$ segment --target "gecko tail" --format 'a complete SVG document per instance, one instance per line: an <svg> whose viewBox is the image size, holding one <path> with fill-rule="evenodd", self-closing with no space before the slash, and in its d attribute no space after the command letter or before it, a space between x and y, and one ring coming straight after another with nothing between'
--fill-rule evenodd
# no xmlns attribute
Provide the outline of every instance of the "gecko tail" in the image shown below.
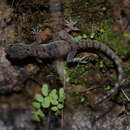
<svg viewBox="0 0 130 130"><path fill-rule="evenodd" d="M105 95L98 99L95 103L95 104L99 104L102 103L102 102L110 97L112 97L112 95L116 94L120 88L123 80L123 70L121 64L122 63L120 58L115 54L113 50L106 45L97 41L93 40L86 40L78 42L79 45L78 45L81 50L84 49L90 49L94 50L93 49L101 52L105 54L108 58L112 60L116 67L117 73L117 81L114 86L114 88L113 88Z"/></svg>
<svg viewBox="0 0 130 130"><path fill-rule="evenodd" d="M98 44L100 44L99 47L99 49L113 61L116 67L117 71L117 81L114 86L114 88L113 88L105 95L98 99L95 103L95 104L99 104L103 102L105 100L111 97L113 96L111 95L114 95L118 92L121 87L121 86L123 79L123 70L121 64L122 63L120 58L114 53L112 49L111 49L107 46L105 44L99 43L95 45L95 42L94 44L97 48Z"/></svg>

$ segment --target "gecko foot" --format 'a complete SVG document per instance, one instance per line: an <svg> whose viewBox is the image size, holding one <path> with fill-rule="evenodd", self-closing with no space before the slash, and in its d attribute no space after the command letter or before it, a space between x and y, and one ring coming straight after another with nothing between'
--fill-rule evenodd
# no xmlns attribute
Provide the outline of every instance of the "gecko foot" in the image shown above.
<svg viewBox="0 0 130 130"><path fill-rule="evenodd" d="M85 64L89 63L88 62L83 60L82 58L72 58L74 59L69 60L71 59L67 60L67 62L72 63Z"/></svg>

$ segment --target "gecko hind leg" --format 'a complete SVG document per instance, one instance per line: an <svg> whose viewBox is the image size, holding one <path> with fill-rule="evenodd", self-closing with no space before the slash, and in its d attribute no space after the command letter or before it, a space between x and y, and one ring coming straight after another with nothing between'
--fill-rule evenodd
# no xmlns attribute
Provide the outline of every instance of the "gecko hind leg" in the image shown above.
<svg viewBox="0 0 130 130"><path fill-rule="evenodd" d="M75 57L77 53L77 51L73 51L69 53L67 57L67 62L72 63L76 63L87 64L88 62L83 60L84 58L85 57L81 58L75 58Z"/></svg>

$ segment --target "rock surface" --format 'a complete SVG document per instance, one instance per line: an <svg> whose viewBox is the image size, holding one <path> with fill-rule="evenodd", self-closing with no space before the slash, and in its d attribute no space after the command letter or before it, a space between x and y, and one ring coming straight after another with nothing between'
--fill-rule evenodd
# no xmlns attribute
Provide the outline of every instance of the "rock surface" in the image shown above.
<svg viewBox="0 0 130 130"><path fill-rule="evenodd" d="M62 130L61 127L60 122L61 124L61 120L55 117L51 116L50 117L50 121L48 124L48 118L45 118L43 122L39 123L34 122L32 119L31 112L32 112L32 108L23 108L11 109L7 106L9 105L1 105L0 110L0 130ZM92 112L88 111L79 111L81 112L76 112L72 117L65 114L64 115L64 123L63 121L64 130L129 130L130 128L130 120L129 120L125 117L121 117L116 114L118 113L112 112L111 112L107 114L96 122L94 122L95 116L93 115L92 117ZM97 113L95 114L99 114L101 113Z"/></svg>

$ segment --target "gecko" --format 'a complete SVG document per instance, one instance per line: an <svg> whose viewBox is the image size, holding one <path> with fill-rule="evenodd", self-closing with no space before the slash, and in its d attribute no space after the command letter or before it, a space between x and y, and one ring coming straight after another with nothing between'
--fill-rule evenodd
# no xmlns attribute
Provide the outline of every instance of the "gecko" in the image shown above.
<svg viewBox="0 0 130 130"><path fill-rule="evenodd" d="M71 35L64 30L59 31L61 32L57 32L59 36L60 36L62 40L58 40L51 42L48 44L42 44L34 45L32 44L28 45L24 43L12 44L7 47L6 48L5 50L7 54L10 58L14 58L23 59L29 57L33 57L43 59L41 60L48 59L52 59L54 60L62 58L66 58L68 62L73 62L79 63L81 62L80 59L75 58L76 55L81 52L101 52L107 56L108 58L112 60L116 67L117 71L117 81L112 89L105 95L104 95L101 97L96 101L95 100L95 104L99 104L101 103L108 98L117 93L121 86L123 79L123 70L121 64L121 59L114 53L112 49L111 49L106 45L95 40L83 40L79 41L74 39Z"/></svg>

